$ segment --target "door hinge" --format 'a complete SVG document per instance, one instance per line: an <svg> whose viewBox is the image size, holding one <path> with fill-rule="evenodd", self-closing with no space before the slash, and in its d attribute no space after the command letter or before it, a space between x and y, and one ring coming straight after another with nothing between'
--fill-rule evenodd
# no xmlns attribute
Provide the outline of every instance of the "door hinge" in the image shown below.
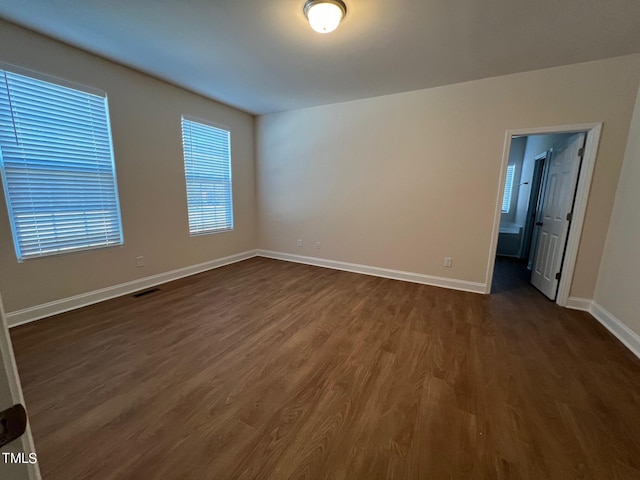
<svg viewBox="0 0 640 480"><path fill-rule="evenodd" d="M555 278L557 280L559 280L561 277L561 272L557 272L559 273L556 273Z"/></svg>
<svg viewBox="0 0 640 480"><path fill-rule="evenodd" d="M585 148L583 147L581 147L578 151L578 155L579 157L583 157L585 152Z"/></svg>
<svg viewBox="0 0 640 480"><path fill-rule="evenodd" d="M570 222L572 221L572 212L569 212L566 217L566 220Z"/></svg>

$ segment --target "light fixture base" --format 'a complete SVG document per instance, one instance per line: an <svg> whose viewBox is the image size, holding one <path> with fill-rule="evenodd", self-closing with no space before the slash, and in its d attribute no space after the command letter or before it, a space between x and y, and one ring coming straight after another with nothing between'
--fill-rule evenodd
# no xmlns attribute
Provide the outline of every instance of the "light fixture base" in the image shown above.
<svg viewBox="0 0 640 480"><path fill-rule="evenodd" d="M336 29L341 22L345 18L347 11L347 5L341 0L307 0L304 5L303 11L312 28L319 33L328 33Z"/></svg>

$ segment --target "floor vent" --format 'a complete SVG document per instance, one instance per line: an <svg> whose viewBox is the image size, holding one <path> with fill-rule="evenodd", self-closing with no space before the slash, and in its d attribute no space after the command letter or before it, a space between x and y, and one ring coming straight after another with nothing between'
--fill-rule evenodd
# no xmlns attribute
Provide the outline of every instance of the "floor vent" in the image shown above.
<svg viewBox="0 0 640 480"><path fill-rule="evenodd" d="M141 291L132 295L133 297L137 298L141 297L160 291L160 289L158 288L152 288L147 290Z"/></svg>

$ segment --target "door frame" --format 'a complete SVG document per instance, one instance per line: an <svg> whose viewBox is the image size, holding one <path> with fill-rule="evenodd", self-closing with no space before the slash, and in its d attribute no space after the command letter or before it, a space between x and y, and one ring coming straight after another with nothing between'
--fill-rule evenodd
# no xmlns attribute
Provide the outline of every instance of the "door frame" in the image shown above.
<svg viewBox="0 0 640 480"><path fill-rule="evenodd" d="M555 303L566 308L568 304L570 290L574 275L576 260L582 232L602 128L602 122L506 130L505 136L502 163L498 180L495 212L494 216L493 229L487 266L487 270L485 294L490 294L492 285L500 222L502 199L504 192L504 180L509 159L512 137L517 136L523 136L545 134L556 134L586 132L585 150L578 178L571 225L567 239L565 254L562 266L562 275L559 282L557 295Z"/></svg>
<svg viewBox="0 0 640 480"><path fill-rule="evenodd" d="M25 405L23 394L16 363L15 358L5 314L1 294L0 296L0 375L6 376L13 403ZM25 433L16 441L21 443L22 449L28 459L30 454L36 452L29 421L28 419ZM26 466L27 473L30 480L41 480L41 474L37 463L27 463Z"/></svg>

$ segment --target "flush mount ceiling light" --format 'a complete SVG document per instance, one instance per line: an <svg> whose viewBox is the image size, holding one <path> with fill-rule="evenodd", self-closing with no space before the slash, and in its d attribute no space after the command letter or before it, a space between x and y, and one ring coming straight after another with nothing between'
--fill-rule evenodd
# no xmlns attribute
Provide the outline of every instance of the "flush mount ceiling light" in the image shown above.
<svg viewBox="0 0 640 480"><path fill-rule="evenodd" d="M345 3L341 0L307 0L304 6L304 13L313 29L317 32L322 33L328 33L334 31L339 25L346 14L347 9Z"/></svg>

